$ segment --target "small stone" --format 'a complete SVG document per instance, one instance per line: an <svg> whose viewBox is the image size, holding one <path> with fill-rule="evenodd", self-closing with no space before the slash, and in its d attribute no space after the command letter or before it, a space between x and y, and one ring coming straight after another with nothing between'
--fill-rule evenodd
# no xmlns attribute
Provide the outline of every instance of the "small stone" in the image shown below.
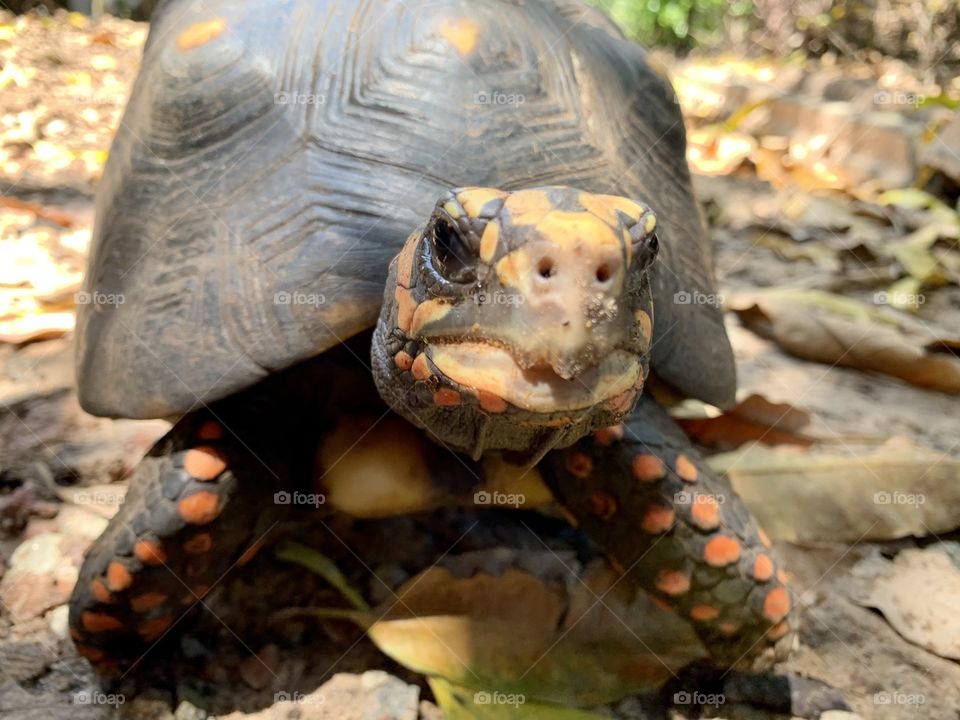
<svg viewBox="0 0 960 720"><path fill-rule="evenodd" d="M69 632L68 618L69 612L69 606L65 604L57 607L47 613L45 617L52 632L60 639L67 639Z"/></svg>
<svg viewBox="0 0 960 720"><path fill-rule="evenodd" d="M247 685L254 689L259 690L268 687L276 676L280 663L279 650L276 645L270 644L261 649L258 654L249 656L240 663L238 669L241 677Z"/></svg>

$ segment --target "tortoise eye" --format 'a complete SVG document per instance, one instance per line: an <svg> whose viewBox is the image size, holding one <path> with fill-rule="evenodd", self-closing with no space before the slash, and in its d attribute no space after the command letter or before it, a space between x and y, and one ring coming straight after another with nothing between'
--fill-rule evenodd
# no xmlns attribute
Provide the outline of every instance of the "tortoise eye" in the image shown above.
<svg viewBox="0 0 960 720"><path fill-rule="evenodd" d="M432 266L441 279L453 283L461 284L475 282L477 257L469 242L460 229L448 218L442 215L437 218L432 231Z"/></svg>

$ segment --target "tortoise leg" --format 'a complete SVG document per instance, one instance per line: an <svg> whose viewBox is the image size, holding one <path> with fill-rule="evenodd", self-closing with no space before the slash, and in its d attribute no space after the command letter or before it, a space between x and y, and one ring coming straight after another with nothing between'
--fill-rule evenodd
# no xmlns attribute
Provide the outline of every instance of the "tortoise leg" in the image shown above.
<svg viewBox="0 0 960 720"><path fill-rule="evenodd" d="M658 602L692 621L717 666L760 670L785 656L792 645L796 620L783 573L779 571L766 536L726 480L710 470L669 415L645 394L624 425L602 430L566 449L550 454L543 464L543 476L559 501L573 515L572 520L604 549L614 563L635 578Z"/></svg>
<svg viewBox="0 0 960 720"><path fill-rule="evenodd" d="M69 629L78 651L102 673L107 675L131 668L193 608L232 567L246 563L259 547L258 520L266 508L274 508L271 495L276 488L269 474L279 474L278 468L267 469L253 453L207 413L196 413L181 420L145 457L135 471L124 504L86 556L70 602Z"/></svg>

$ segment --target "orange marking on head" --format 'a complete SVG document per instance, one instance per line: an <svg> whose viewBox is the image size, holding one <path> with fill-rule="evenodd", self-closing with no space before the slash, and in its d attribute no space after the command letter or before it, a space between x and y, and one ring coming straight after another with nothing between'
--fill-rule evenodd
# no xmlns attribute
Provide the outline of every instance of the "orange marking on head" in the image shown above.
<svg viewBox="0 0 960 720"><path fill-rule="evenodd" d="M103 651L97 648L83 645L75 645L78 654L91 662L95 663L105 658L105 655Z"/></svg>
<svg viewBox="0 0 960 720"><path fill-rule="evenodd" d="M769 537L766 532L762 528L758 528L757 534L760 541L766 548L771 548L772 544Z"/></svg>
<svg viewBox="0 0 960 720"><path fill-rule="evenodd" d="M178 510L181 517L188 523L202 525L210 522L220 515L221 510L220 499L216 493L208 491L199 491L180 500L178 504Z"/></svg>
<svg viewBox="0 0 960 720"><path fill-rule="evenodd" d="M719 505L714 497L705 495L698 495L693 497L693 503L691 507L691 519L700 529L709 531L717 528L720 524L720 509Z"/></svg>
<svg viewBox="0 0 960 720"><path fill-rule="evenodd" d="M468 18L458 18L452 20L448 19L444 20L439 31L441 36L445 38L457 51L461 57L468 57L476 47L480 32L479 26L472 20Z"/></svg>
<svg viewBox="0 0 960 720"><path fill-rule="evenodd" d="M479 390L477 393L479 404L484 411L492 413L501 413L506 411L508 407L507 402L501 397L495 394L485 390Z"/></svg>
<svg viewBox="0 0 960 720"><path fill-rule="evenodd" d="M138 635L147 642L151 642L157 639L169 628L174 624L175 617L168 615L151 618L141 623L137 629Z"/></svg>
<svg viewBox="0 0 960 720"><path fill-rule="evenodd" d="M198 431L197 436L199 439L206 440L218 440L222 438L223 434L223 427L218 422L210 420L205 422Z"/></svg>
<svg viewBox="0 0 960 720"><path fill-rule="evenodd" d="M407 332L410 330L414 314L417 304L410 291L402 286L398 285L395 290L395 299L397 303L398 310L397 319L397 327L402 331Z"/></svg>
<svg viewBox="0 0 960 720"><path fill-rule="evenodd" d="M113 599L112 595L104 584L100 579L94 579L90 585L92 595L101 603L110 603Z"/></svg>
<svg viewBox="0 0 960 720"><path fill-rule="evenodd" d="M119 561L112 561L108 566L106 574L106 584L108 589L113 592L119 592L128 588L133 583L133 578L127 567Z"/></svg>
<svg viewBox="0 0 960 720"><path fill-rule="evenodd" d="M638 482L645 483L650 483L655 482L663 478L666 473L664 464L657 456L646 454L637 454L632 461L632 472L634 477Z"/></svg>
<svg viewBox="0 0 960 720"><path fill-rule="evenodd" d="M593 464L591 458L586 454L582 452L573 452L568 454L566 461L566 468L571 474L580 479L585 479L589 477L593 468Z"/></svg>
<svg viewBox="0 0 960 720"><path fill-rule="evenodd" d="M769 639L773 641L779 640L789 632L790 627L788 621L783 621L778 623L769 629L766 634Z"/></svg>
<svg viewBox="0 0 960 720"><path fill-rule="evenodd" d="M441 388L434 393L433 398L434 404L439 407L453 407L462 405L461 393L451 388Z"/></svg>
<svg viewBox="0 0 960 720"><path fill-rule="evenodd" d="M753 565L753 575L756 580L763 582L770 580L773 576L774 572L774 565L770 557L765 554L758 554Z"/></svg>
<svg viewBox="0 0 960 720"><path fill-rule="evenodd" d="M419 381L425 380L432 375L429 364L425 353L421 353L414 359L411 367L411 371L415 379Z"/></svg>
<svg viewBox="0 0 960 720"><path fill-rule="evenodd" d="M605 403L605 407L612 412L617 413L627 413L633 406L637 396L637 391L634 389L629 389L611 398Z"/></svg>
<svg viewBox="0 0 960 720"><path fill-rule="evenodd" d="M696 466L684 453L677 456L675 464L675 470L678 476L685 482L692 483L696 482L698 478L698 472Z"/></svg>
<svg viewBox="0 0 960 720"><path fill-rule="evenodd" d="M611 495L607 493L598 491L592 494L590 498L593 513L603 520L607 520L617 512L618 506L615 498Z"/></svg>
<svg viewBox="0 0 960 720"><path fill-rule="evenodd" d="M779 622L789 613L791 605L789 594L786 588L782 587L777 587L770 590L765 597L763 604L763 614L766 619L773 623Z"/></svg>
<svg viewBox="0 0 960 720"><path fill-rule="evenodd" d="M192 477L198 480L205 481L215 480L227 468L227 463L223 453L216 449L208 446L200 446L188 450L184 457L184 470Z"/></svg>
<svg viewBox="0 0 960 720"><path fill-rule="evenodd" d="M394 357L395 366L400 370L405 372L410 370L413 363L413 359L406 351L399 351Z"/></svg>
<svg viewBox="0 0 960 720"><path fill-rule="evenodd" d="M675 518L675 513L673 509L656 502L647 506L641 523L641 527L643 531L649 534L660 534L668 531L673 525Z"/></svg>
<svg viewBox="0 0 960 720"><path fill-rule="evenodd" d="M107 614L84 611L81 615L81 621L84 628L88 631L94 633L104 632L121 629L123 626L119 619Z"/></svg>
<svg viewBox="0 0 960 720"><path fill-rule="evenodd" d="M198 555L208 552L213 546L213 537L208 533L199 533L183 543L183 550L190 555Z"/></svg>
<svg viewBox="0 0 960 720"><path fill-rule="evenodd" d="M722 535L718 535L710 540L706 545L704 551L704 558L707 563L714 567L723 567L737 561L739 559L741 551L740 543L734 538Z"/></svg>
<svg viewBox="0 0 960 720"><path fill-rule="evenodd" d="M145 612L160 606L169 599L166 594L159 592L151 592L131 598L130 602L132 609L136 612Z"/></svg>
<svg viewBox="0 0 960 720"><path fill-rule="evenodd" d="M696 621L705 622L716 619L719 615L719 611L713 606L702 604L691 607L689 614L692 619Z"/></svg>
<svg viewBox="0 0 960 720"><path fill-rule="evenodd" d="M597 429L593 435L595 443L601 446L606 447L611 445L615 442L622 440L624 436L625 432L623 424Z"/></svg>
<svg viewBox="0 0 960 720"><path fill-rule="evenodd" d="M259 538L248 547L241 555L237 562L237 567L242 567L249 563L258 553L264 545L265 541L263 538Z"/></svg>
<svg viewBox="0 0 960 720"><path fill-rule="evenodd" d="M134 546L133 551L135 556L147 565L161 565L165 563L167 558L166 553L159 541L149 540L140 540Z"/></svg>
<svg viewBox="0 0 960 720"><path fill-rule="evenodd" d="M191 50L201 46L220 36L226 27L226 21L222 18L214 18L214 19L198 22L191 25L179 34L177 40L177 46L179 50L184 51Z"/></svg>
<svg viewBox="0 0 960 720"><path fill-rule="evenodd" d="M670 596L675 597L682 595L689 591L691 583L690 576L686 573L682 571L670 569L663 569L658 573L655 585L658 590Z"/></svg>

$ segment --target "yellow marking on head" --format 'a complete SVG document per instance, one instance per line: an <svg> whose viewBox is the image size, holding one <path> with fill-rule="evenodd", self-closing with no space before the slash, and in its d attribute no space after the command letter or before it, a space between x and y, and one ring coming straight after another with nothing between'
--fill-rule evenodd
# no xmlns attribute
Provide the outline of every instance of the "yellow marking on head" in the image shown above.
<svg viewBox="0 0 960 720"><path fill-rule="evenodd" d="M634 311L635 320L641 331L645 339L649 342L652 336L652 320L650 316L646 311L638 309Z"/></svg>
<svg viewBox="0 0 960 720"><path fill-rule="evenodd" d="M449 303L434 299L428 299L421 303L414 311L410 327L410 334L416 336L420 335L425 326L441 320L451 311L452 307Z"/></svg>
<svg viewBox="0 0 960 720"><path fill-rule="evenodd" d="M214 19L198 22L191 25L180 33L177 40L178 49L185 51L194 49L207 43L221 35L226 27L226 21L222 18L214 18Z"/></svg>
<svg viewBox="0 0 960 720"><path fill-rule="evenodd" d="M520 248L503 257L496 263L495 268L500 283L505 287L526 288L524 278L529 275L531 262L530 256L525 248Z"/></svg>
<svg viewBox="0 0 960 720"><path fill-rule="evenodd" d="M505 201L505 209L509 212L510 220L513 225L525 225L536 224L548 213L555 208L546 192L542 190L527 190L514 192Z"/></svg>
<svg viewBox="0 0 960 720"><path fill-rule="evenodd" d="M656 228L657 224L657 220L655 215L651 213L647 217L644 222L644 229L647 234L651 234Z"/></svg>
<svg viewBox="0 0 960 720"><path fill-rule="evenodd" d="M415 251L418 245L418 233L416 232L409 237L396 259L397 267L397 284L405 288L409 288L411 284L415 255Z"/></svg>
<svg viewBox="0 0 960 720"><path fill-rule="evenodd" d="M508 194L498 189L492 188L477 187L475 188L468 188L457 195L457 199L462 205L468 216L473 218L477 217L484 206L491 200L504 199Z"/></svg>
<svg viewBox="0 0 960 720"><path fill-rule="evenodd" d="M587 210L615 228L621 224L616 211L624 213L635 221L639 221L646 209L627 198L611 195L602 195L587 193L581 193L578 199L579 203Z"/></svg>
<svg viewBox="0 0 960 720"><path fill-rule="evenodd" d="M417 305L415 300L412 296L410 290L398 285L395 291L395 298L398 306L397 327L401 330L405 332L409 331L414 313L416 309Z"/></svg>
<svg viewBox="0 0 960 720"><path fill-rule="evenodd" d="M450 216L454 219L458 219L462 216L460 207L453 201L449 201L442 206Z"/></svg>
<svg viewBox="0 0 960 720"><path fill-rule="evenodd" d="M619 254L625 245L621 234L608 224L591 213L579 212L553 211L547 214L536 224L536 229L543 238L562 247L571 248L581 245L596 247L608 246Z"/></svg>
<svg viewBox="0 0 960 720"><path fill-rule="evenodd" d="M444 20L440 28L440 33L457 51L463 57L469 56L475 48L480 34L480 28L474 21L468 18L461 18L453 20Z"/></svg>
<svg viewBox="0 0 960 720"><path fill-rule="evenodd" d="M481 238L479 251L481 260L488 263L492 261L497 251L500 234L500 225L498 221L490 221L486 226Z"/></svg>

